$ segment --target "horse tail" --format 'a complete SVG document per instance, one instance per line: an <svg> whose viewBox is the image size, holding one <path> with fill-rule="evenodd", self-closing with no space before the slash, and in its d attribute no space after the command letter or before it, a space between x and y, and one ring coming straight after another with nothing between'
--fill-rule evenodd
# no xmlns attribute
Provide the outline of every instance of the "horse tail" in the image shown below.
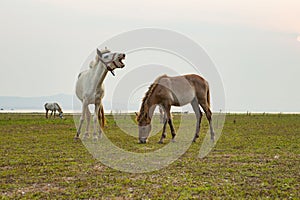
<svg viewBox="0 0 300 200"><path fill-rule="evenodd" d="M98 120L100 124L101 127L103 128L105 124L105 118L103 105L102 107L101 105L98 111ZM101 121L100 119L101 116Z"/></svg>
<svg viewBox="0 0 300 200"><path fill-rule="evenodd" d="M210 92L209 87L208 85L207 94L207 100L208 106L210 109Z"/></svg>
<svg viewBox="0 0 300 200"><path fill-rule="evenodd" d="M49 103L45 103L44 106L44 107L47 111L47 104Z"/></svg>

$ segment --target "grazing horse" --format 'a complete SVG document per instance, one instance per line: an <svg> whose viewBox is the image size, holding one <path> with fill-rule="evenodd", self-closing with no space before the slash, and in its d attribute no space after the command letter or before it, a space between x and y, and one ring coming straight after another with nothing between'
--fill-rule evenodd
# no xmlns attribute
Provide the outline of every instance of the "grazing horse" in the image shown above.
<svg viewBox="0 0 300 200"><path fill-rule="evenodd" d="M168 123L170 127L172 136L172 142L176 136L170 112L171 106L183 106L189 103L191 104L197 118L196 131L193 141L194 143L199 136L200 126L202 115L199 105L203 108L210 125L211 140L214 141L214 133L212 125L212 113L210 109L210 95L208 82L203 78L195 74L190 74L188 75L172 77L165 75L158 77L151 86L150 86L143 99L139 114L137 115L137 119L139 131L139 143L146 143L150 133L151 129L151 119L156 105L160 105L164 109L166 117L164 118L164 122L162 134L161 138L159 143L163 143L163 141L166 136L166 124Z"/></svg>
<svg viewBox="0 0 300 200"><path fill-rule="evenodd" d="M57 110L59 112L59 116L62 120L63 116L63 113L61 108L58 103L47 103L43 105L45 106L44 107L46 111L46 118L48 118L48 112L50 109L51 113L51 117L54 112L54 117L55 119L55 114Z"/></svg>
<svg viewBox="0 0 300 200"><path fill-rule="evenodd" d="M100 138L102 133L101 126L103 129L105 119L104 118L104 112L102 103L102 99L104 95L104 89L103 82L106 76L109 71L114 75L113 70L117 68L122 68L126 65L121 61L125 58L125 54L121 53L113 53L107 49L101 50L101 51L97 49L95 60L91 61L89 69L80 73L76 85L76 94L79 99L82 103L82 111L79 126L75 138L78 139L81 132L82 125L86 117L87 123L85 137L89 137L89 128L91 115L90 111L88 107L89 104L94 104L95 108L93 120L94 124L94 139L98 139L97 132L97 122L101 123L100 124L99 135Z"/></svg>

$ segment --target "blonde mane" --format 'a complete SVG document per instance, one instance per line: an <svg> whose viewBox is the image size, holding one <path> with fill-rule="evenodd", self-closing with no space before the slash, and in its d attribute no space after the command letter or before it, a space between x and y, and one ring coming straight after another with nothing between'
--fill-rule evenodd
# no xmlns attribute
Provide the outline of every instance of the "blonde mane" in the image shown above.
<svg viewBox="0 0 300 200"><path fill-rule="evenodd" d="M99 56L97 54L95 57L95 60L92 60L89 65L90 68L92 68L98 65L100 60ZM106 53L110 53L111 51L108 49L106 48L102 50L101 51L102 54Z"/></svg>
<svg viewBox="0 0 300 200"><path fill-rule="evenodd" d="M145 94L144 99L143 97L141 108L139 113L137 117L137 121L139 121L145 117L148 111L145 112L145 110L149 110L148 101L149 97L150 97L157 86L160 79L168 76L164 74L165 75L160 76L156 79L155 80L149 87L147 92Z"/></svg>

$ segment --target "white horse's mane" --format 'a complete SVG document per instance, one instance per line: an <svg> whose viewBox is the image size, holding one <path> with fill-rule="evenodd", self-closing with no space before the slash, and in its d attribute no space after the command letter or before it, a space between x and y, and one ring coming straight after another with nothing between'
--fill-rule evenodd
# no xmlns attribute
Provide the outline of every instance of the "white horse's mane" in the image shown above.
<svg viewBox="0 0 300 200"><path fill-rule="evenodd" d="M95 58L95 60L92 60L89 65L90 68L92 68L98 65L100 60L98 55L96 55ZM102 50L101 51L102 54L106 53L110 53L111 51L108 49L106 48Z"/></svg>

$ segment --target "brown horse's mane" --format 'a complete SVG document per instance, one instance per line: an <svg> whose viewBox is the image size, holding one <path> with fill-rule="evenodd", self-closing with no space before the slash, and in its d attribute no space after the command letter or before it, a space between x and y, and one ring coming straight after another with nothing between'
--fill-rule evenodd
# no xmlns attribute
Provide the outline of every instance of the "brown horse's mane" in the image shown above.
<svg viewBox="0 0 300 200"><path fill-rule="evenodd" d="M148 90L145 94L144 99L143 97L142 103L139 114L138 115L136 119L138 121L139 121L145 117L147 113L146 110L148 111L149 110L148 101L149 97L150 97L157 86L160 79L164 77L167 77L167 75L163 74L165 75L160 76L149 86Z"/></svg>

